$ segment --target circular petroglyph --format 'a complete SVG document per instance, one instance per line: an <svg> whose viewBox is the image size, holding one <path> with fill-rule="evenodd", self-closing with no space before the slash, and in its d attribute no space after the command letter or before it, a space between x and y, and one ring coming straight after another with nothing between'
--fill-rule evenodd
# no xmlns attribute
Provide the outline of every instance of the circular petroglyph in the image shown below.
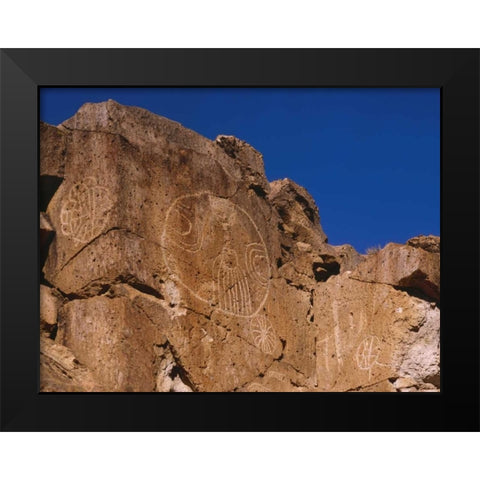
<svg viewBox="0 0 480 480"><path fill-rule="evenodd" d="M177 280L197 298L216 307L222 312L243 317L250 317L258 312L267 298L271 271L266 245L255 223L247 212L227 199L217 197L208 192L182 196L174 201L167 211L162 240L166 265Z"/></svg>
<svg viewBox="0 0 480 480"><path fill-rule="evenodd" d="M270 274L269 262L264 245L257 243L252 243L246 246L245 257L245 262L247 270L255 279L260 284L266 286L268 285Z"/></svg>
<svg viewBox="0 0 480 480"><path fill-rule="evenodd" d="M107 223L110 211L113 205L113 201L107 188L98 185L97 180L93 177L88 177L83 180L73 185L62 207L60 214L61 230L64 235L73 239L76 244L81 243L86 243L100 234L105 227Z"/></svg>
<svg viewBox="0 0 480 480"><path fill-rule="evenodd" d="M268 354L272 354L274 350L276 341L276 336L272 326L268 320L263 316L259 316L252 319L250 325L250 332L253 339L254 344L264 353Z"/></svg>

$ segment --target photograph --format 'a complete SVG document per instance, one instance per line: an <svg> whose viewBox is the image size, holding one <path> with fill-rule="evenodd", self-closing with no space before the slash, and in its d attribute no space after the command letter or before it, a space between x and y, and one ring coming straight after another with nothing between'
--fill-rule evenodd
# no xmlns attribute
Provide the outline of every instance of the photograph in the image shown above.
<svg viewBox="0 0 480 480"><path fill-rule="evenodd" d="M233 393L282 392L387 392L398 395L440 392L440 170L441 88L350 88L50 87L39 87L39 210L40 392L229 392Z"/></svg>

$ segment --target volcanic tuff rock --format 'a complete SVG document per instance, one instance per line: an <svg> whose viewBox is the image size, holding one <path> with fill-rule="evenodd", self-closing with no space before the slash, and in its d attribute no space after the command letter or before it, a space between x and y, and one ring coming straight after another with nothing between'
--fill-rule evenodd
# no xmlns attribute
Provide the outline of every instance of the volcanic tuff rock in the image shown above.
<svg viewBox="0 0 480 480"><path fill-rule="evenodd" d="M42 281L41 292L41 386L44 391L397 391L439 391L439 237L415 237L405 245L391 244L371 255L360 255L349 245L331 246L321 227L318 208L306 190L287 179L269 182L265 176L262 155L242 140L223 135L212 141L176 123L142 109L111 102L84 105L75 116L57 127L41 124L40 160Z"/></svg>

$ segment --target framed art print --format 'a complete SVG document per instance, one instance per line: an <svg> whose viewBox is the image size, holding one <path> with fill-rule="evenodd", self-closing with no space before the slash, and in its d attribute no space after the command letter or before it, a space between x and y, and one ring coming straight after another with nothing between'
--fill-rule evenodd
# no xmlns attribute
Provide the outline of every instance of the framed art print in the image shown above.
<svg viewBox="0 0 480 480"><path fill-rule="evenodd" d="M478 208L479 54L477 50L191 50L2 50L2 318L2 428L8 430L478 430Z"/></svg>

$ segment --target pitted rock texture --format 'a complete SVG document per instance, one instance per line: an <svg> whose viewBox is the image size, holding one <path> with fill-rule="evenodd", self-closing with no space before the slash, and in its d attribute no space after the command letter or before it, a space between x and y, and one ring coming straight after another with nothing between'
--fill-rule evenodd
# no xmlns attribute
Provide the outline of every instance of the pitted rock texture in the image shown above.
<svg viewBox="0 0 480 480"><path fill-rule="evenodd" d="M419 236L402 245L391 244L371 255L360 255L349 245L331 246L321 226L318 207L305 189L288 179L267 182L262 155L244 141L223 134L211 141L177 123L136 107L126 107L112 101L84 105L73 117L57 127L41 124L40 132L40 239L43 265L41 280L41 388L45 391L267 392L384 391L438 391L440 384L439 237Z"/></svg>
<svg viewBox="0 0 480 480"><path fill-rule="evenodd" d="M404 289L414 289L421 292L425 295L438 301L440 300L440 276L439 255L423 249L410 246L410 244L402 245L390 243L373 255L369 255L367 259L360 265L352 275L352 278L366 282L385 284Z"/></svg>

